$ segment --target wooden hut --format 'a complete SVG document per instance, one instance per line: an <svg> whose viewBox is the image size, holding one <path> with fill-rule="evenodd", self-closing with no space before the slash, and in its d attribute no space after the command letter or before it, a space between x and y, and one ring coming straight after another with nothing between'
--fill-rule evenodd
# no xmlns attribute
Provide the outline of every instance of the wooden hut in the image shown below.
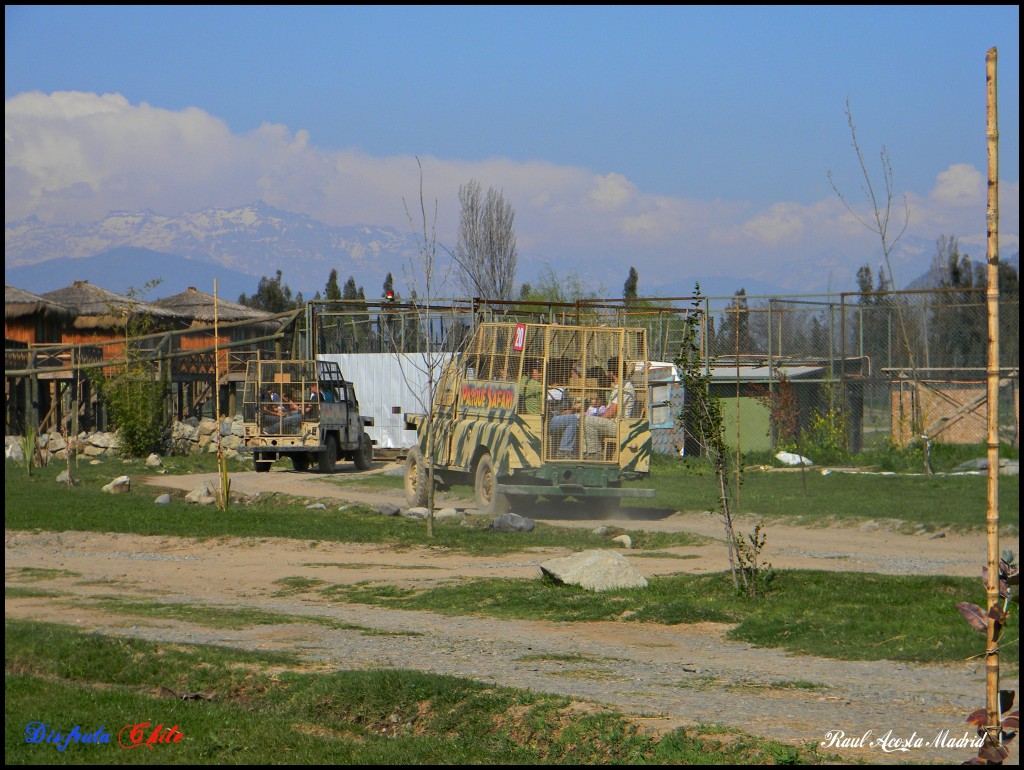
<svg viewBox="0 0 1024 770"><path fill-rule="evenodd" d="M199 351L196 355L182 355L172 360L172 379L177 387L177 411L182 415L195 413L210 395L214 377L214 357L210 350L215 344L220 347L218 367L227 413L233 414L238 386L244 379L246 362L260 350L264 357L273 357L272 344L266 339L279 332L284 321L273 314L219 298L190 286L186 291L155 301L153 305L179 313L194 331L176 335L175 349L183 354L190 350ZM215 318L218 326L215 340L214 327Z"/></svg>
<svg viewBox="0 0 1024 770"><path fill-rule="evenodd" d="M220 324L233 324L227 332L230 340L236 341L272 333L279 329L281 323L273 314L223 299L200 291L190 286L185 292L152 302L155 306L176 312L190 322L191 326L212 326L216 317ZM239 322L250 322L243 325Z"/></svg>
<svg viewBox="0 0 1024 770"><path fill-rule="evenodd" d="M64 330L61 342L77 342L94 343L124 337L127 329L130 336L137 336L144 333L181 328L187 324L182 315L174 311L109 291L93 285L86 281L75 281L73 285L43 294L43 298L70 308L75 316L70 328Z"/></svg>
<svg viewBox="0 0 1024 770"><path fill-rule="evenodd" d="M74 315L73 311L64 305L18 288L5 285L5 340L21 343L28 345L61 341L62 327L70 323Z"/></svg>

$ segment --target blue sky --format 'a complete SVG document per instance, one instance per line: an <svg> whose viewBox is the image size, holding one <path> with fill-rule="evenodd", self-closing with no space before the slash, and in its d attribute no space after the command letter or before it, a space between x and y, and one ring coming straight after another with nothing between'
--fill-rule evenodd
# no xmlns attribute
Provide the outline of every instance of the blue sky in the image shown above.
<svg viewBox="0 0 1024 770"><path fill-rule="evenodd" d="M985 256L985 53L998 47L1002 252L1019 250L1019 7L482 7L5 7L5 222L35 215L46 221L93 221L112 209L150 208L165 214L257 200L338 225L366 223L409 229L403 201L418 196L417 156L423 160L426 195L437 200L441 240L453 238L458 219L457 188L471 177L501 190L516 210L524 276L545 264L618 289L630 264L637 265L644 293L654 293L667 268L689 276L723 274L778 283L793 291L851 287L857 266L881 260L877 240L848 214L828 182L828 169L855 207L865 200L844 112L849 98L869 169L880 183L878 153L884 145L892 158L896 193L911 209L901 253L907 273L926 262L938 235L955 233L972 256Z"/></svg>

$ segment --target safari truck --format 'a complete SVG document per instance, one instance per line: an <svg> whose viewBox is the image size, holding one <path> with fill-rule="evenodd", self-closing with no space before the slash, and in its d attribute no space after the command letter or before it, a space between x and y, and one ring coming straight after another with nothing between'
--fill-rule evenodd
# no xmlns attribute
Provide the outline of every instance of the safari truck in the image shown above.
<svg viewBox="0 0 1024 770"><path fill-rule="evenodd" d="M305 360L253 360L248 363L243 394L244 451L253 453L256 472L268 472L277 458L290 457L294 470L305 471L315 464L320 472L331 472L339 459L352 460L358 470L370 469L373 459L373 445L363 427L373 424L373 419L361 416L354 386L343 378L340 368L336 362Z"/></svg>
<svg viewBox="0 0 1024 770"><path fill-rule="evenodd" d="M594 327L506 323L481 323L465 351L449 360L439 377L430 421L425 414L407 415L407 427L417 429L417 444L408 451L405 470L405 492L409 505L426 504L428 443L432 446L435 483L444 486L459 482L473 484L478 508L487 513L503 513L511 508L525 509L540 496L557 503L569 497L590 503L600 511L615 510L623 498L653 497L656 490L624 486L627 482L648 477L652 445L648 416L645 329L636 328Z"/></svg>

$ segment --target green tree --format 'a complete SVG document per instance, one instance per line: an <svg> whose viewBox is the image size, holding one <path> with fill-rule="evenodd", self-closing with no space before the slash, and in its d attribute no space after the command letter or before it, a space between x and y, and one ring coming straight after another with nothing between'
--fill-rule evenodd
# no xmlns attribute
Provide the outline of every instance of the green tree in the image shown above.
<svg viewBox="0 0 1024 770"><path fill-rule="evenodd" d="M637 300L638 284L638 274L636 268L631 266L623 288L623 298L627 308Z"/></svg>
<svg viewBox="0 0 1024 770"><path fill-rule="evenodd" d="M741 288L735 294L723 313L722 320L714 344L715 355L724 355L747 354L752 352L752 343L750 331L750 313L745 289Z"/></svg>
<svg viewBox="0 0 1024 770"><path fill-rule="evenodd" d="M346 301L353 301L358 299L359 291L353 276L350 276L346 282L344 288L341 298Z"/></svg>
<svg viewBox="0 0 1024 770"><path fill-rule="evenodd" d="M255 293L250 297L243 293L239 299L239 304L273 313L279 313L295 309L304 304L301 293L294 297L290 288L282 282L282 270L277 270L274 279L266 276L261 278Z"/></svg>
<svg viewBox="0 0 1024 770"><path fill-rule="evenodd" d="M711 376L705 367L700 339L701 293L699 283L695 288L691 321L684 326L684 340L675 363L682 377L686 396L684 410L676 417L680 425L711 463L717 481L719 496L718 512L725 529L728 559L734 588L753 598L764 591L772 575L771 565L760 562L764 539L760 524L745 538L737 532L735 525L735 498L729 487L728 479L731 471L736 471L737 490L739 486L739 468L732 462L723 434L723 415L721 402L711 391Z"/></svg>
<svg viewBox="0 0 1024 770"><path fill-rule="evenodd" d="M935 366L984 368L987 360L987 313L984 294L974 290L985 288L986 280L983 265L974 265L969 255L960 252L957 236L942 235L937 240L933 266L941 275L938 287L943 291L937 296L929 329L930 365Z"/></svg>
<svg viewBox="0 0 1024 770"><path fill-rule="evenodd" d="M873 371L882 366L887 366L891 358L889 349L894 310L891 296L887 295L888 287L883 267L879 266L876 284L870 266L866 264L857 270L856 278L859 295L852 330L855 339L848 341L847 349L868 357ZM816 355L827 355L827 348Z"/></svg>
<svg viewBox="0 0 1024 770"><path fill-rule="evenodd" d="M325 289L325 299L329 301L335 301L341 299L341 292L338 283L338 274L336 269L332 269L329 276Z"/></svg>

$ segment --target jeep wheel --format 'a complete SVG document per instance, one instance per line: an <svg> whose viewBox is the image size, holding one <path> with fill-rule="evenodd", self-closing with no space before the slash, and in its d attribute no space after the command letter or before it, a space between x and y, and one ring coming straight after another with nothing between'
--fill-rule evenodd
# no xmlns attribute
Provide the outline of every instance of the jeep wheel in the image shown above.
<svg viewBox="0 0 1024 770"><path fill-rule="evenodd" d="M308 470L310 466L310 459L309 455L305 453L295 454L291 455L291 460L294 471L303 472Z"/></svg>
<svg viewBox="0 0 1024 770"><path fill-rule="evenodd" d="M334 435L327 435L325 442L325 449L319 454L317 459L318 465L318 471L321 473L328 473L334 471L338 456L338 448L337 441Z"/></svg>
<svg viewBox="0 0 1024 770"><path fill-rule="evenodd" d="M371 438L364 432L360 439L359 446L354 456L354 463L357 470L364 471L370 469L373 464L373 448Z"/></svg>
<svg viewBox="0 0 1024 770"><path fill-rule="evenodd" d="M427 477L426 468L422 460L422 456L418 447L412 447L408 452L406 460L404 483L407 503L414 507L422 507L427 505L428 500Z"/></svg>
<svg viewBox="0 0 1024 770"><path fill-rule="evenodd" d="M489 454L485 454L479 459L475 479L475 490L477 506L482 513L490 515L496 515L507 513L510 508L508 497L498 492L497 487L498 482L493 463Z"/></svg>

